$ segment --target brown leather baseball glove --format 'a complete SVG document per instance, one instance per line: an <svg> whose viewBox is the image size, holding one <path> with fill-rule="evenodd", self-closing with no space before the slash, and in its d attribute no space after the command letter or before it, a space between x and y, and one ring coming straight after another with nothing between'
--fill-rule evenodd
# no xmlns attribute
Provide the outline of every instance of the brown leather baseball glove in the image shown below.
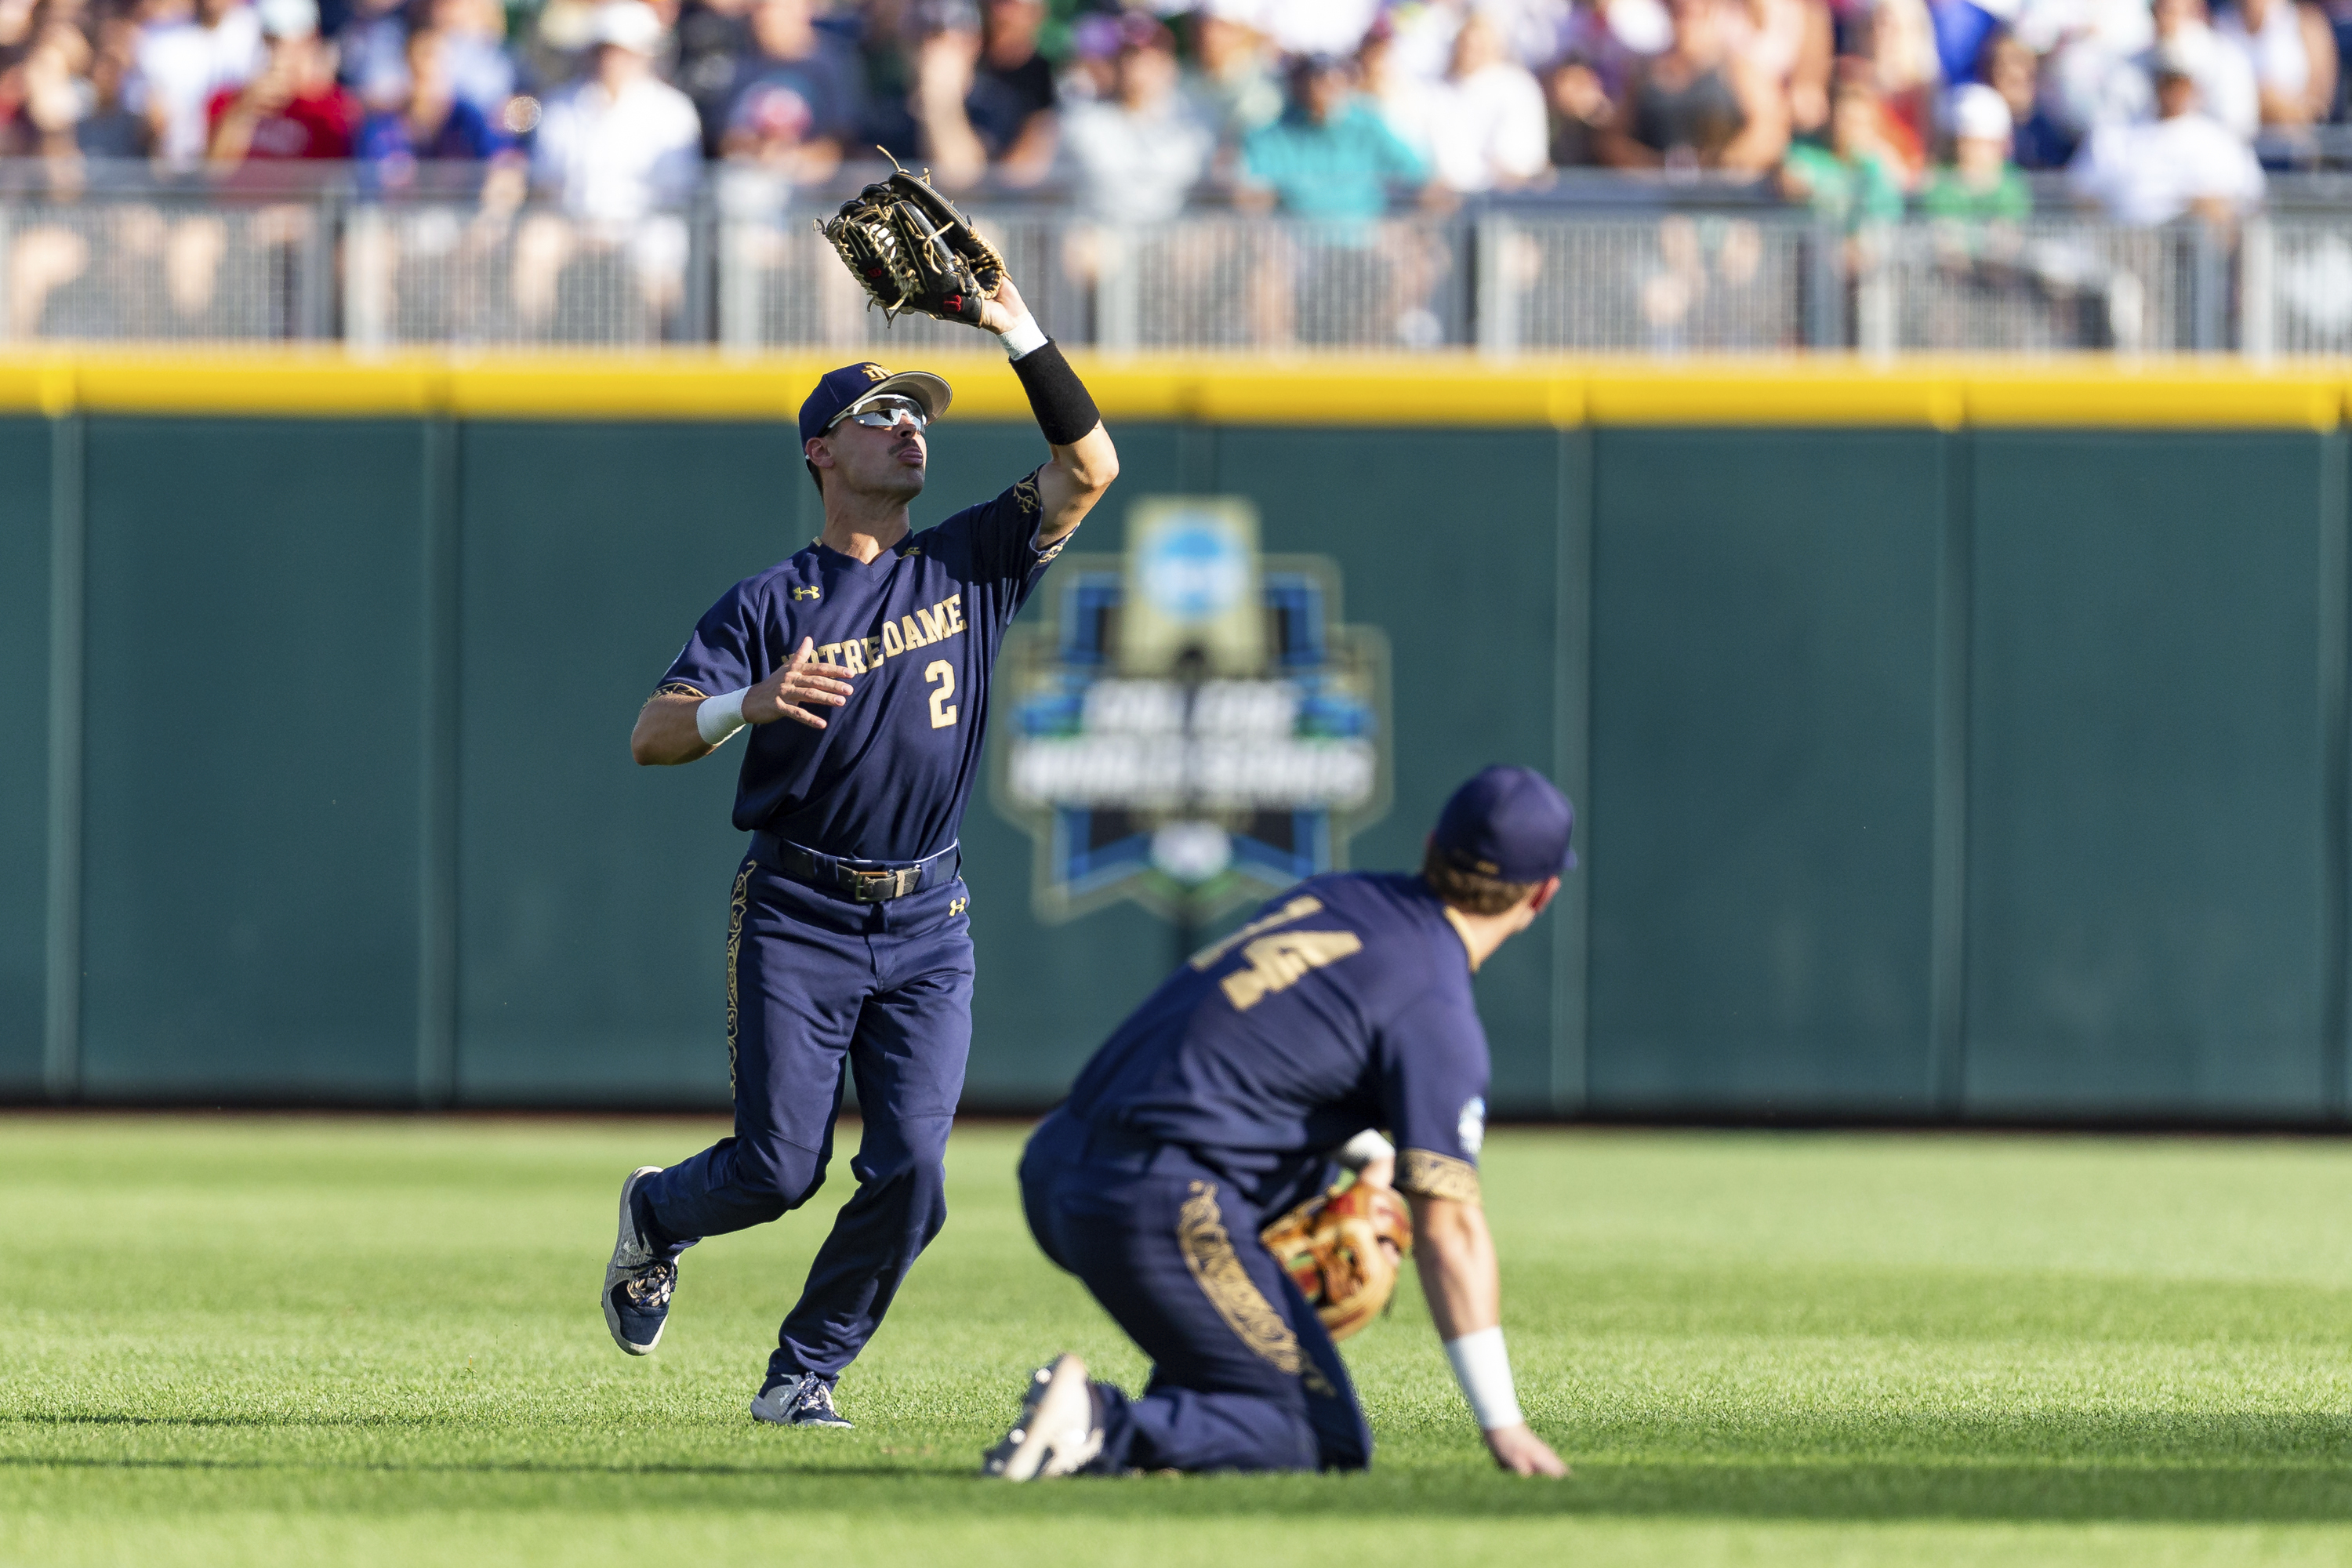
<svg viewBox="0 0 2352 1568"><path fill-rule="evenodd" d="M900 169L842 205L835 218L818 225L872 300L890 318L908 310L941 320L978 325L983 302L994 293L1005 272L1003 258L957 206L927 182Z"/></svg>
<svg viewBox="0 0 2352 1568"><path fill-rule="evenodd" d="M1412 1226L1404 1204L1390 1187L1353 1181L1311 1198L1275 1219L1261 1232L1261 1240L1306 1296L1334 1342L1353 1334L1388 1306L1395 1287L1401 1258L1412 1250Z"/></svg>

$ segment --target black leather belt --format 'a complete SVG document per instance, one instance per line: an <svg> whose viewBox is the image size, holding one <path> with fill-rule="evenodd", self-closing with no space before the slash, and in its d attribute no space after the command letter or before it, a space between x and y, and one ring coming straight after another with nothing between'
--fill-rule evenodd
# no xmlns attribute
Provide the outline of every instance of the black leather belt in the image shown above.
<svg viewBox="0 0 2352 1568"><path fill-rule="evenodd" d="M883 903L952 881L961 867L958 844L919 861L895 863L854 859L823 854L761 830L752 833L751 858L792 880L862 903Z"/></svg>

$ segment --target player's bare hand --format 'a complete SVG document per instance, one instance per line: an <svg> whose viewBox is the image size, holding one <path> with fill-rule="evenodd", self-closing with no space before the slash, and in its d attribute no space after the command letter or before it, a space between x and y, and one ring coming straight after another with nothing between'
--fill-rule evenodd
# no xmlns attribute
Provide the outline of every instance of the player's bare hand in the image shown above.
<svg viewBox="0 0 2352 1568"><path fill-rule="evenodd" d="M1368 1184L1393 1189L1395 1170L1395 1157L1392 1152L1368 1160L1357 1172L1357 1179Z"/></svg>
<svg viewBox="0 0 2352 1568"><path fill-rule="evenodd" d="M994 293L982 303L981 326L985 330L1001 336L1029 311L1008 274L1003 277Z"/></svg>
<svg viewBox="0 0 2352 1568"><path fill-rule="evenodd" d="M1547 1444L1523 1423L1509 1426L1486 1431L1485 1439L1498 1468L1520 1476L1563 1478L1570 1473L1568 1467Z"/></svg>
<svg viewBox="0 0 2352 1568"><path fill-rule="evenodd" d="M769 679L751 689L743 701L743 716L748 724L760 725L787 718L814 729L826 729L826 722L812 709L844 706L853 690L847 671L815 660L814 639L806 637L785 667Z"/></svg>

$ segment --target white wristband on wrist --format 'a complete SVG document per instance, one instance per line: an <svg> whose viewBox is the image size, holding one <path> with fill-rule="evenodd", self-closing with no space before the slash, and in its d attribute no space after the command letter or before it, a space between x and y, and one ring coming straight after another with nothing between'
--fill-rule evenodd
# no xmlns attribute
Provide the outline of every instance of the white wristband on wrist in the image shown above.
<svg viewBox="0 0 2352 1568"><path fill-rule="evenodd" d="M1394 1156L1394 1146L1376 1129L1367 1129L1351 1139L1339 1149L1334 1157L1338 1164L1349 1171L1360 1171L1373 1162Z"/></svg>
<svg viewBox="0 0 2352 1568"><path fill-rule="evenodd" d="M1444 1347L1460 1385L1483 1432L1518 1425L1523 1421L1499 1325L1446 1341Z"/></svg>
<svg viewBox="0 0 2352 1568"><path fill-rule="evenodd" d="M697 715L698 731L706 743L714 747L722 743L747 723L742 713L742 704L748 691L747 688L707 699L698 705Z"/></svg>
<svg viewBox="0 0 2352 1568"><path fill-rule="evenodd" d="M1033 314L1025 311L1000 337L1009 360L1018 360L1047 342L1047 336L1035 321Z"/></svg>

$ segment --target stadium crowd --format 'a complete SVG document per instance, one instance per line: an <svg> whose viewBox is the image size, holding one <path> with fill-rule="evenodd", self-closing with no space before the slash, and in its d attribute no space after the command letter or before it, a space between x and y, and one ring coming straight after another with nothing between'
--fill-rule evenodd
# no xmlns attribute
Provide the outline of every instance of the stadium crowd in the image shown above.
<svg viewBox="0 0 2352 1568"><path fill-rule="evenodd" d="M2021 171L2067 169L2078 197L2128 223L2231 216L2261 199L2257 142L2275 153L2346 115L2351 0L1215 0L1177 12L1105 0L0 0L0 155L149 160L166 170L222 172L263 160L351 159L381 188L397 188L439 160L511 169L582 214L626 219L688 186L717 159L805 188L877 145L953 189L1067 187L1080 210L1110 222L1153 221L1204 199L1335 219L1541 184L1577 166L1769 181L1788 198L1857 226L1915 206L1933 216L2020 216L2032 200Z"/></svg>

